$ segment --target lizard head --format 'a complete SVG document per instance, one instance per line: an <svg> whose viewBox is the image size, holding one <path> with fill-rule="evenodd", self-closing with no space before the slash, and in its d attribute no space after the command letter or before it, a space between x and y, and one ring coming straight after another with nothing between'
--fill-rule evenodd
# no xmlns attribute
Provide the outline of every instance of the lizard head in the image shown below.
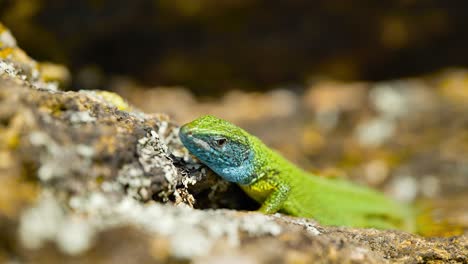
<svg viewBox="0 0 468 264"><path fill-rule="evenodd" d="M187 149L202 162L227 181L234 182L240 184L248 184L252 181L253 167L253 157L254 153L249 142L249 135L242 129L224 120L208 115L199 118L182 126L179 133L180 139Z"/></svg>

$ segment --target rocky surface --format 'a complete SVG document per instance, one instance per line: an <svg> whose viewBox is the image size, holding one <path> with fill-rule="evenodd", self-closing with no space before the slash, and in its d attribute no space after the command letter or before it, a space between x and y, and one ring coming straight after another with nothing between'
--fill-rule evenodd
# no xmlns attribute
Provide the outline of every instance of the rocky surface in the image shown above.
<svg viewBox="0 0 468 264"><path fill-rule="evenodd" d="M468 263L468 242L466 234L428 238L396 231L326 227L309 220L279 215L268 216L246 211L256 205L234 186L221 181L206 168L193 159L182 146L177 136L178 125L163 114L147 114L128 104L116 94L100 91L65 92L59 87L68 77L67 71L59 66L42 65L33 60L17 47L14 39L6 28L1 27L0 38L0 191L0 262L39 263L113 263L117 262L164 263L324 263ZM275 135L285 131L284 120L295 114L297 95L282 91L263 95L230 94L224 101L249 105L252 99L261 105L255 116L247 116L251 124L263 121L275 128ZM340 103L328 106L310 102L318 122L334 112L359 111L362 103L350 103L343 91L317 89L309 92L325 94L304 96L307 103L323 96L338 97ZM154 106L174 105L182 110L186 105L184 100L193 100L182 91L168 103L165 97L146 97ZM377 115L395 126L406 113L395 113L398 109L381 106ZM372 148L368 149L349 143L357 149L358 155L371 155L382 139L378 140L362 137L361 143ZM461 177L455 185L451 180L435 177L437 185L457 186L462 195L467 175L461 172L452 177ZM458 212L454 217L459 224L466 220L461 201L448 200L453 207L447 215ZM291 121L286 131L290 133L303 131L299 118ZM358 85L349 92L349 96L367 96L367 90ZM386 87L372 90L375 98L380 98L379 93L404 91ZM306 137L313 142L324 140L318 132ZM372 176L381 170L378 162L369 168ZM316 131L333 131L328 121ZM370 118L360 125L371 125L380 122ZM463 157L454 154L454 159L459 159L459 166L463 165ZM451 97L454 93L449 83L446 89ZM423 110L420 115L426 116L434 113ZM322 148L316 147L316 151L327 150L323 141ZM422 148L422 156L433 149ZM437 135L427 136L433 141L438 139ZM267 142L276 142L271 138L263 136ZM412 101L407 103L413 107L418 104ZM333 155L324 151L325 158ZM362 113L373 113L368 108ZM384 141L394 137L386 135ZM444 186L440 191L446 193Z"/></svg>

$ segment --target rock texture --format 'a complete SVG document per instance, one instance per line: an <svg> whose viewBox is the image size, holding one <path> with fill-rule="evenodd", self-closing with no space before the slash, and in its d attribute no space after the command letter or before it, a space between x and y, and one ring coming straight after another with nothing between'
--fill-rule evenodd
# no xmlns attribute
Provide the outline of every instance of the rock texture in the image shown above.
<svg viewBox="0 0 468 264"><path fill-rule="evenodd" d="M0 262L41 263L129 263L220 263L406 263L468 263L468 242L466 234L443 238L426 238L401 232L329 227L321 226L310 220L279 215L267 216L252 212L214 208L250 209L256 206L234 187L219 180L206 168L193 159L181 145L177 136L178 126L165 115L143 113L115 94L101 91L64 92L59 89L58 82L66 79L66 71L60 70L53 80L46 78L47 71L18 48L9 31L2 27L0 34L0 191Z"/></svg>

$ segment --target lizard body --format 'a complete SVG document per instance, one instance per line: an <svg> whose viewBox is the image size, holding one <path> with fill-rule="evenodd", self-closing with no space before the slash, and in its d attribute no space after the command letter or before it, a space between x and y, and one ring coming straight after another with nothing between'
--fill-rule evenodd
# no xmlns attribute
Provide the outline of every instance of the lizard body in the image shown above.
<svg viewBox="0 0 468 264"><path fill-rule="evenodd" d="M382 229L397 229L409 231L414 231L413 217L411 208L390 199L377 191L342 180L326 178L310 174L295 166L255 137L242 129L224 120L211 116L203 116L181 127L179 134L182 142L190 152L225 180L236 183L251 197L261 204L260 211L267 214L271 214L279 211L295 216L312 218L325 225L364 227L370 227Z"/></svg>

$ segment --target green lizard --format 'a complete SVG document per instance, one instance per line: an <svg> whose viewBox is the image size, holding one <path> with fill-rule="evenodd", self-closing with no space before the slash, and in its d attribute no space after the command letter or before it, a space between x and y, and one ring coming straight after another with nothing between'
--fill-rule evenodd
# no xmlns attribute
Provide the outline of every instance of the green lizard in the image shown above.
<svg viewBox="0 0 468 264"><path fill-rule="evenodd" d="M203 116L181 127L179 134L182 142L190 152L225 180L236 183L251 197L261 204L260 211L267 214L271 214L279 211L295 216L312 218L325 225L361 227L371 227L381 229L397 229L409 231L414 231L414 216L411 208L390 199L377 191L339 179L331 179L309 174L292 164L276 152L270 149L256 137L251 135L242 129L224 120L211 116Z"/></svg>

